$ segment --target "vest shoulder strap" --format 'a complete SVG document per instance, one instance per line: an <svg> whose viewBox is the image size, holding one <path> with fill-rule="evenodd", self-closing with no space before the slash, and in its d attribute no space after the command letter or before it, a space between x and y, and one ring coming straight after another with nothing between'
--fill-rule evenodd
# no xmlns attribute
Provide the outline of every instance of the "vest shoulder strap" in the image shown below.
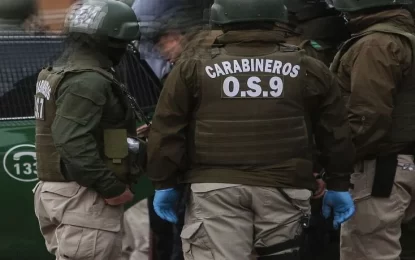
<svg viewBox="0 0 415 260"><path fill-rule="evenodd" d="M60 84L63 79L65 75L61 69L57 70L56 69L51 67L48 67L41 70L38 76L36 86L41 85L44 81L48 82L49 86L55 86L51 88L51 96L55 96L58 91ZM39 95L36 89L36 93L35 96Z"/></svg>
<svg viewBox="0 0 415 260"><path fill-rule="evenodd" d="M211 58L213 59L219 55L220 55L221 51L219 46L212 45L210 48L210 50Z"/></svg>
<svg viewBox="0 0 415 260"><path fill-rule="evenodd" d="M206 38L204 41L205 46L209 49L210 49L211 57L212 58L214 58L220 54L220 47L224 46L221 44L217 44L216 41L219 36L223 34L223 32L221 31L211 31L206 37Z"/></svg>
<svg viewBox="0 0 415 260"><path fill-rule="evenodd" d="M91 68L91 70L96 72L100 74L106 78L113 82L116 82L114 75L110 72L104 69L98 67L95 67Z"/></svg>
<svg viewBox="0 0 415 260"><path fill-rule="evenodd" d="M280 45L280 51L283 52L295 52L301 50L301 48L295 45L290 44L286 43L282 43L278 44Z"/></svg>
<svg viewBox="0 0 415 260"><path fill-rule="evenodd" d="M96 67L81 67L69 66L67 67L55 67L54 70L58 72L56 73L71 73L92 72L96 72L108 79L108 80L113 81L114 79L114 77L112 73L102 68Z"/></svg>
<svg viewBox="0 0 415 260"><path fill-rule="evenodd" d="M331 71L333 72L337 71L338 67L339 67L341 58L348 49L359 39L367 35L378 32L383 33L393 34L402 36L409 40L411 44L412 52L412 63L415 63L415 35L404 31L401 29L392 25L384 23L380 23L372 26L361 32L357 34L352 35L352 38L345 42L337 53L330 68Z"/></svg>
<svg viewBox="0 0 415 260"><path fill-rule="evenodd" d="M411 33L403 31L403 30L399 28L389 24L377 24L367 29L371 32L380 32L392 34L399 35L406 38L410 42L412 51L412 62L414 65L415 61L415 35Z"/></svg>

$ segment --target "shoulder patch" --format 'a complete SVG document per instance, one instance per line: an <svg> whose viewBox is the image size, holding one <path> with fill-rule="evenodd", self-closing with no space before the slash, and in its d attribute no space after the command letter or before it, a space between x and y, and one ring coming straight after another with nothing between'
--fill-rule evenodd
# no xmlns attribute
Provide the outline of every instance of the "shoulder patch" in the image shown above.
<svg viewBox="0 0 415 260"><path fill-rule="evenodd" d="M319 43L313 40L310 41L311 46L317 50L322 50L323 48Z"/></svg>
<svg viewBox="0 0 415 260"><path fill-rule="evenodd" d="M308 47L306 46L309 46L315 50L318 51L324 51L328 49L332 49L333 47L324 43L324 42L312 40L305 40L307 41L303 41L300 45L300 48L304 49Z"/></svg>

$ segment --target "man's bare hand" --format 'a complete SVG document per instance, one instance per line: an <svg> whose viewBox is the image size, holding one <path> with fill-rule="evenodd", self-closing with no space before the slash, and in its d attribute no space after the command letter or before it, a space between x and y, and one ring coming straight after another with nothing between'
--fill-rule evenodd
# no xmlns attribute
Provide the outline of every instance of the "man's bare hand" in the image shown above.
<svg viewBox="0 0 415 260"><path fill-rule="evenodd" d="M318 199L324 196L326 189L326 183L320 178L316 178L317 185L317 189L312 198L313 199ZM316 177L320 175L317 173L312 174Z"/></svg>
<svg viewBox="0 0 415 260"><path fill-rule="evenodd" d="M134 195L128 187L125 191L125 192L118 196L113 198L105 199L106 204L114 206L121 205L129 202L133 200L134 196Z"/></svg>
<svg viewBox="0 0 415 260"><path fill-rule="evenodd" d="M150 129L150 126L152 125L148 125L144 124L146 125L141 126L136 129L137 135L140 138L144 138L148 137Z"/></svg>

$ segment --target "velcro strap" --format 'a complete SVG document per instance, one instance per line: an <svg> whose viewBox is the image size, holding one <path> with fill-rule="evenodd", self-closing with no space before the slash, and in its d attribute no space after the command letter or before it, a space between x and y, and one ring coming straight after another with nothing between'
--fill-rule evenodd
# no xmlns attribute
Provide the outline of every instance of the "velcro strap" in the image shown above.
<svg viewBox="0 0 415 260"><path fill-rule="evenodd" d="M294 248L300 247L301 243L301 238L300 236L296 236L294 239L283 242L272 246L266 247L259 247L255 248L256 252L261 256L264 256L278 253L279 252Z"/></svg>

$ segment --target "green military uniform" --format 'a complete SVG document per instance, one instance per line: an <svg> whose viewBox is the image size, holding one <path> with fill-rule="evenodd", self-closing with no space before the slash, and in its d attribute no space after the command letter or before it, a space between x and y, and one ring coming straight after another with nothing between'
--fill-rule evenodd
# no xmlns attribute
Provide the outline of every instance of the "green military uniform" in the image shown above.
<svg viewBox="0 0 415 260"><path fill-rule="evenodd" d="M137 180L140 168L136 166L135 156L129 149L126 137L135 137L135 117L132 105L125 95L125 88L115 79L111 69L121 58L126 49L128 42L135 39L139 36L137 19L132 9L123 3L111 0L103 1L93 0L75 4L67 15L66 28L68 32L68 47L52 67L46 68L40 72L36 86L35 105L36 131L36 148L39 182L35 190L35 211L49 251L59 259L117 259L121 251L123 204L109 206L105 200L119 196L127 191L129 186Z"/></svg>
<svg viewBox="0 0 415 260"><path fill-rule="evenodd" d="M40 73L38 80L38 88L35 115L38 119L37 126L37 147L39 179L45 181L76 181L84 186L89 187L93 186L104 198L114 197L124 192L127 184L131 184L138 176L131 176L131 170L128 166L128 150L126 138L135 136L135 118L131 106L123 95L121 88L111 80L112 75L110 71L112 64L109 59L96 53L79 51L72 53L68 63L75 64L61 67L47 68ZM51 91L50 99L43 100L42 90L48 87L48 83ZM60 168L62 163L66 164L64 168ZM87 171L84 165L89 165ZM117 164L116 159L122 161Z"/></svg>
<svg viewBox="0 0 415 260"><path fill-rule="evenodd" d="M263 1L247 2L217 0L212 7L211 22L220 26L224 32L207 52L197 57L187 57L176 64L165 83L154 117L149 139L148 175L152 179L157 190L174 187L179 182L191 184L191 194L188 201L184 228L181 234L185 259L249 259L253 248L261 260L265 256L298 259L298 242L295 237L301 232L300 223L301 215L309 213L311 192L315 187L315 180L312 174L312 141L310 137L314 128L322 152L321 161L329 172L328 184L331 189L344 191L348 189L349 177L354 159L347 119L336 80L324 64L306 55L295 46L283 44L284 32L273 27L273 23L287 23L285 8L281 1ZM252 30L243 29L245 24L232 25L237 22L246 23Z"/></svg>
<svg viewBox="0 0 415 260"><path fill-rule="evenodd" d="M415 128L412 115L414 94L414 72L415 28L412 15L400 5L407 4L411 1L367 1L359 3L352 1L339 1L332 1L336 9L347 13L349 27L352 31L352 39L345 43L334 60L331 68L338 76L341 82L342 91L349 110L349 120L357 153L358 159L352 179L353 187L351 192L356 202L356 215L342 227L341 242L341 259L399 259L401 251L400 238L402 223L414 217L414 196L413 151Z"/></svg>

